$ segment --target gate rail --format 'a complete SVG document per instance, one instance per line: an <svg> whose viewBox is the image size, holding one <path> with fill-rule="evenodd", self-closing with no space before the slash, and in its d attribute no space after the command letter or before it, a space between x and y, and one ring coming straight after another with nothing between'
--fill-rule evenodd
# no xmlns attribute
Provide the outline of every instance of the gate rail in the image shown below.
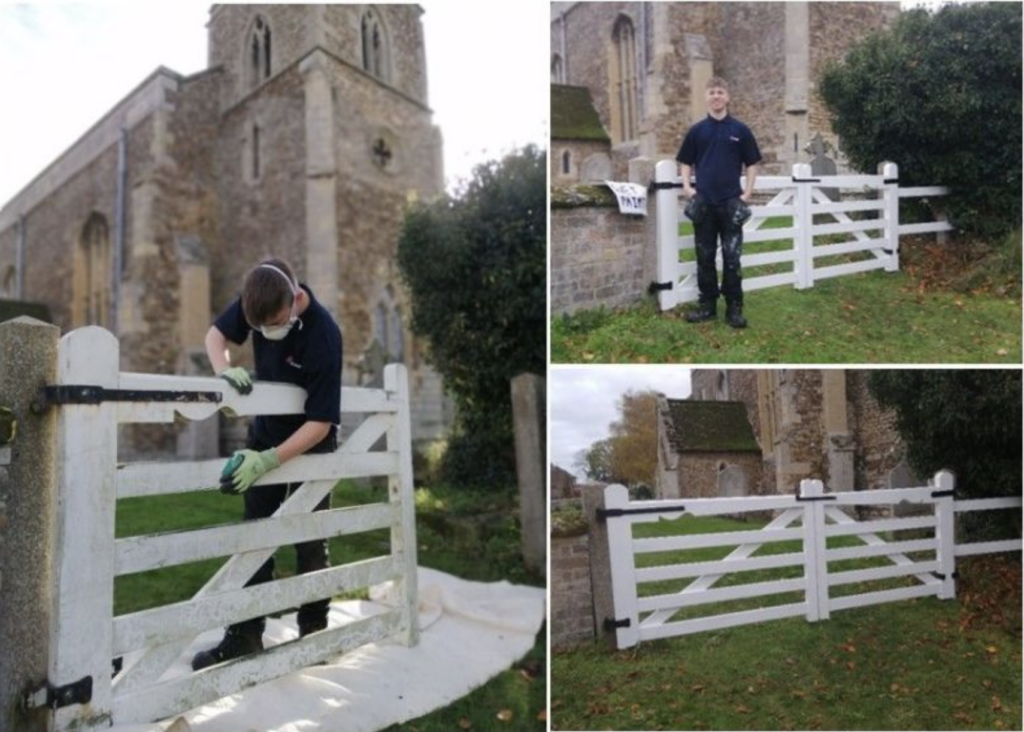
<svg viewBox="0 0 1024 732"><path fill-rule="evenodd" d="M625 486L614 485L604 488L604 505L597 516L606 523L613 615L603 620L606 630L614 630L617 648L629 648L643 641L803 615L810 623L829 619L832 611L919 597L956 598L956 556L1022 550L1021 539L955 544L954 515L968 511L1021 508L1021 497L954 501L954 475L940 470L929 487L826 493L820 480L803 480L798 495L630 501ZM779 513L762 529L635 539L632 525L692 515L696 517L766 511ZM673 621L672 617L684 607L793 592L803 593L799 602ZM635 555L723 546L736 546L724 559L637 567ZM895 505L906 503L934 507L929 515L859 521L846 514L840 506ZM713 588L728 573L803 566L802 577ZM830 595L831 586L903 577L915 577L917 585L836 597ZM884 556L893 565L829 573L828 561ZM696 578L679 592L639 597L638 583ZM800 540L801 552L752 556L765 544ZM879 534L910 529L933 530L931 538L889 541ZM827 548L828 537L856 536L863 546ZM912 560L907 553L935 551L933 560Z"/></svg>

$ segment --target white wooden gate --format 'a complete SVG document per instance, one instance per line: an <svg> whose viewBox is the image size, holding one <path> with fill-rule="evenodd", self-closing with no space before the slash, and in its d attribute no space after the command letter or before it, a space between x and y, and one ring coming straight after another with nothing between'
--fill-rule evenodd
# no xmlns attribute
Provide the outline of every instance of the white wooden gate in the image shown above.
<svg viewBox="0 0 1024 732"><path fill-rule="evenodd" d="M615 630L617 648L629 648L643 641L803 615L810 622L828 619L833 611L929 595L944 599L955 598L955 557L966 555L1021 550L1021 540L955 545L954 516L957 512L1021 507L1021 498L1005 498L953 501L954 476L944 470L936 475L933 485L917 488L824 493L821 480L802 480L799 495L642 501L630 502L624 486L608 486L598 516L607 523L614 617L605 619L605 627ZM698 517L751 512L777 512L776 518L758 530L634 538L632 526L687 515ZM680 609L706 604L780 594L797 592L803 597L797 602L673 621ZM737 547L723 559L637 566L636 555L725 546ZM917 516L858 521L840 507L867 506L893 506L904 503L931 506L933 511ZM802 577L713 588L728 573L802 566ZM843 596L831 596L830 587L906 576L915 577L916 585ZM828 562L882 556L892 565L829 573ZM695 578L679 592L649 595L637 591L645 583ZM753 556L765 544L799 540L801 551ZM880 534L911 529L931 531L929 538L887 541ZM828 537L855 536L864 544L855 547L827 548ZM913 560L907 555L916 552L934 552L933 559Z"/></svg>
<svg viewBox="0 0 1024 732"><path fill-rule="evenodd" d="M49 402L58 409L58 459L60 507L55 612L48 685L28 697L29 705L54 707L55 730L88 729L157 720L392 635L411 646L418 641L415 524L407 381L404 366L387 366L384 390L342 388L342 412L367 415L336 453L296 457L256 483L302 483L271 518L231 525L114 540L115 503L120 498L216 490L224 458L203 461L117 464L117 427L128 423L171 423L177 418L196 420L214 417L219 409L235 415L302 414L306 392L295 386L257 382L251 395L241 396L222 379L119 373L119 341L102 328L86 327L61 338L57 385L48 389ZM170 679L161 677L201 632L390 580L395 581L400 599L394 610L273 647L257 655ZM243 585L279 546L390 527L390 554L248 588ZM230 555L219 571L191 600L115 617L112 590L115 576ZM311 513L339 479L387 475L390 486L388 502ZM111 659L122 656L132 661L112 680ZM373 449L383 437L384 450Z"/></svg>
<svg viewBox="0 0 1024 732"><path fill-rule="evenodd" d="M877 175L812 176L809 164L794 164L791 176L758 176L755 191L778 191L766 205L752 206L752 218L744 227L744 246L760 242L779 242L784 249L742 255L743 268L783 264L788 271L744 278L743 289L748 291L789 284L798 289L812 288L816 280L878 269L897 271L899 267L899 239L901 235L953 231L945 221L900 225L899 220L899 198L943 196L949 191L941 187L898 188L898 167L893 163L881 163ZM657 230L657 281L650 286L657 294L661 311L698 299L693 235L679 236L680 223L688 221L680 207L678 164L670 159L658 162L655 172ZM873 194L877 198L832 201L825 192L830 189ZM822 266L814 261L822 258L866 252L866 257L857 261ZM853 234L849 241L815 245L815 236ZM793 222L785 228L764 228L771 217L787 217ZM849 213L874 212L874 218L854 220ZM815 217L830 217L833 223L815 223ZM718 267L721 272L721 256L719 252Z"/></svg>

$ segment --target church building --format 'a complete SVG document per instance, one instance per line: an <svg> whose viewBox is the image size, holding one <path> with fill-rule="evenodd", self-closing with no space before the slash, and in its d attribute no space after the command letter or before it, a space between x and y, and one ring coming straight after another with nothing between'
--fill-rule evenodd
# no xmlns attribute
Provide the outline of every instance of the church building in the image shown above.
<svg viewBox="0 0 1024 732"><path fill-rule="evenodd" d="M120 338L122 371L209 375L203 340L212 319L239 293L244 273L262 257L282 255L341 325L344 341L343 382L347 385L376 384L386 362L403 362L409 367L414 439L438 438L449 416L440 377L424 362L423 343L409 335L410 305L396 265L397 240L406 207L443 193L442 139L429 105L421 8L416 5L226 5L212 5L208 23L208 68L189 77L158 67L0 210L0 297L44 303L63 332L93 323L107 328ZM240 350L242 363L252 365L249 346Z"/></svg>

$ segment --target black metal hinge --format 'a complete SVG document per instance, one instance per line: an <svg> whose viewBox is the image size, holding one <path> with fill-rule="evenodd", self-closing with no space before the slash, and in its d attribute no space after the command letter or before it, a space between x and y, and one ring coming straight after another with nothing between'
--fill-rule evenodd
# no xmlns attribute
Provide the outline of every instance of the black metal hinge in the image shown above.
<svg viewBox="0 0 1024 732"><path fill-rule="evenodd" d="M618 628L627 628L631 626L631 622L630 618L622 619L605 618L603 624L604 629L607 631L612 631Z"/></svg>
<svg viewBox="0 0 1024 732"><path fill-rule="evenodd" d="M931 574L940 579L945 580L947 576L946 574L933 571ZM951 576L954 580L959 578L959 574L957 571L954 571Z"/></svg>
<svg viewBox="0 0 1024 732"><path fill-rule="evenodd" d="M803 496L799 494L795 496L796 501L801 502L829 501L836 500L837 496L833 495L809 496Z"/></svg>
<svg viewBox="0 0 1024 732"><path fill-rule="evenodd" d="M55 686L48 681L37 690L28 692L23 696L23 702L26 708L47 708L54 710L76 704L87 704L92 700L93 680L91 676L86 676L78 681L60 686Z"/></svg>
<svg viewBox="0 0 1024 732"><path fill-rule="evenodd" d="M684 512L686 508L682 505L677 506L661 507L628 508L598 509L596 510L597 517L600 522L605 522L607 518L614 518L626 515L641 514Z"/></svg>
<svg viewBox="0 0 1024 732"><path fill-rule="evenodd" d="M934 491L931 492L931 498L938 498L950 496L955 496L955 489L948 489L950 490Z"/></svg>
<svg viewBox="0 0 1024 732"><path fill-rule="evenodd" d="M683 184L679 182L653 182L648 187L649 191L655 191L669 189L682 188Z"/></svg>
<svg viewBox="0 0 1024 732"><path fill-rule="evenodd" d="M100 404L104 402L139 402L220 403L223 397L221 392L214 391L134 390L108 389L102 386L86 385L43 386L39 398L33 406L33 411L40 412L52 405L65 405Z"/></svg>
<svg viewBox="0 0 1024 732"><path fill-rule="evenodd" d="M792 177L792 182L797 183L809 183L820 182L823 180L820 178L798 178L795 176Z"/></svg>
<svg viewBox="0 0 1024 732"><path fill-rule="evenodd" d="M654 294L660 291L669 291L673 289L673 283L669 281L667 282L650 282L648 289L648 294Z"/></svg>

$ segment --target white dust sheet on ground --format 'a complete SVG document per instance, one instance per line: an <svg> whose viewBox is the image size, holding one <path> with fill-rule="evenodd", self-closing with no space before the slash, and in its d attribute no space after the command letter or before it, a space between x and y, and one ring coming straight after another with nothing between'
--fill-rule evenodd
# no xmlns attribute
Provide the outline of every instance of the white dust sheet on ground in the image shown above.
<svg viewBox="0 0 1024 732"><path fill-rule="evenodd" d="M506 582L480 584L421 567L419 571L421 637L419 645L409 649L392 640L369 644L327 663L288 675L181 714L192 732L370 732L423 715L462 697L514 663L532 647L545 615L544 589L513 585ZM375 601L333 602L329 621L332 627L382 611L383 606ZM298 637L294 613L279 619L269 619L264 639L267 646ZM162 678L190 673L189 660L196 651L217 644L221 631L204 633ZM158 724L118 725L111 732L164 732L178 717Z"/></svg>

